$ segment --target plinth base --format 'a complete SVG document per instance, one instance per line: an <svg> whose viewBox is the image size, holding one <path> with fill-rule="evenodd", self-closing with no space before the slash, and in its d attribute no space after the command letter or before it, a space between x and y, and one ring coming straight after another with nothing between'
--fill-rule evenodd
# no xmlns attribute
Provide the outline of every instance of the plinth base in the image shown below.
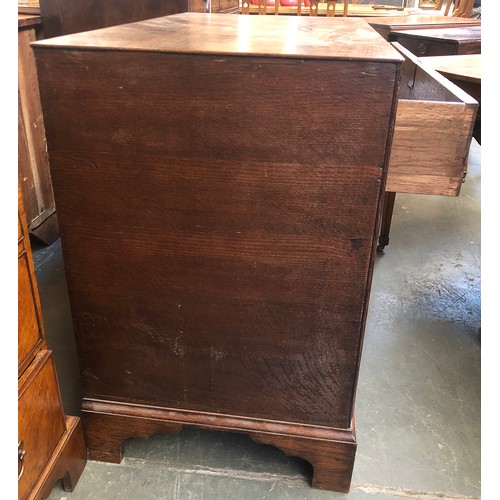
<svg viewBox="0 0 500 500"><path fill-rule="evenodd" d="M157 433L177 433L185 427L244 433L258 443L275 446L289 456L294 456L308 461L313 467L312 487L316 488L341 492L349 492L356 449L354 420L350 429L339 429L216 414L110 402L106 402L86 399L83 404L82 420L84 425L89 459L106 462L121 463L124 441L128 438L146 438Z"/></svg>

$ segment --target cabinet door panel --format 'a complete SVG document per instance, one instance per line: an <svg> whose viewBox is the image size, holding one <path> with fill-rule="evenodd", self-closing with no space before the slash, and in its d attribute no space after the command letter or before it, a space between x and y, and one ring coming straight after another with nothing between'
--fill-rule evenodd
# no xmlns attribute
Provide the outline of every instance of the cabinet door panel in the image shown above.
<svg viewBox="0 0 500 500"><path fill-rule="evenodd" d="M43 350L37 354L35 359L20 379L19 384L18 413L18 439L21 443L25 454L21 464L22 472L19 482L19 499L25 499L32 489L65 431L65 418L62 407L51 351Z"/></svg>

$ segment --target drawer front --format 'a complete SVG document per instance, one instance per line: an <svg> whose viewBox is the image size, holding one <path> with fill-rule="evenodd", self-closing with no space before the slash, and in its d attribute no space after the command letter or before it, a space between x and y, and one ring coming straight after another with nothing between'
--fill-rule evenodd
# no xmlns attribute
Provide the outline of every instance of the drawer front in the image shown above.
<svg viewBox="0 0 500 500"><path fill-rule="evenodd" d="M468 156L478 105L474 99L437 72L424 66L414 55L397 43L392 44L403 54L406 60L401 69L401 78L399 99L387 178L386 191L404 193L457 196L465 177Z"/></svg>
<svg viewBox="0 0 500 500"><path fill-rule="evenodd" d="M24 250L18 258L18 364L20 371L29 363L30 358L37 347L42 341L42 319L39 313L37 301L37 291L34 276L30 269L29 254Z"/></svg>
<svg viewBox="0 0 500 500"><path fill-rule="evenodd" d="M396 35L395 40L414 54L420 56L456 55L459 51L459 45L455 42L445 42L431 41L420 38L413 37L411 38Z"/></svg>
<svg viewBox="0 0 500 500"><path fill-rule="evenodd" d="M19 446L25 453L23 459L18 461L18 473L20 477L18 486L19 500L27 497L50 458L65 430L65 420L51 352L43 350L39 353L20 379L19 384L18 409L18 441L23 443Z"/></svg>

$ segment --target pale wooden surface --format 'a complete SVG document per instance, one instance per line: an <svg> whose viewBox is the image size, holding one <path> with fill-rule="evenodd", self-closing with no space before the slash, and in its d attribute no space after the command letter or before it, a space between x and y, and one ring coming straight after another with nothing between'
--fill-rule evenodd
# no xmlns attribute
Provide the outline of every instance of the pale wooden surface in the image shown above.
<svg viewBox="0 0 500 500"><path fill-rule="evenodd" d="M40 12L39 0L18 0L18 13L21 14L39 14Z"/></svg>
<svg viewBox="0 0 500 500"><path fill-rule="evenodd" d="M420 58L421 62L448 77L451 77L465 81L469 81L475 83L481 83L481 54L467 54L465 55L454 55L444 56L422 57Z"/></svg>
<svg viewBox="0 0 500 500"><path fill-rule="evenodd" d="M176 53L196 53L224 55L240 55L313 58L384 61L402 61L401 57L396 50L384 41L364 20L356 18L326 18L283 16L252 16L217 14L183 13L89 32L76 34L40 41L33 45L41 47L57 47L81 49L95 49L104 48L122 50L145 51Z"/></svg>
<svg viewBox="0 0 500 500"><path fill-rule="evenodd" d="M467 94L431 68L427 68L412 53L395 43L406 59L401 71L402 79L386 187L386 191L404 193L453 196L458 196L466 172L467 160L478 103Z"/></svg>
<svg viewBox="0 0 500 500"><path fill-rule="evenodd" d="M453 196L458 196L465 174L465 163L474 120L474 112L461 103L410 101L400 100L398 107L386 189L391 192Z"/></svg>

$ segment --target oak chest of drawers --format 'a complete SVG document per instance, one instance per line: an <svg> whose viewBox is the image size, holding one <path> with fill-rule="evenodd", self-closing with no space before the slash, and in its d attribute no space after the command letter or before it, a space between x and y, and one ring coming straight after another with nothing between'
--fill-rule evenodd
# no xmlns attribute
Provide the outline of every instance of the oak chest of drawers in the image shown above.
<svg viewBox="0 0 500 500"><path fill-rule="evenodd" d="M38 42L35 47L68 286L84 386L83 417L90 459L120 462L124 438L179 431L183 426L236 431L312 462L314 487L348 491L355 455L354 401L380 216L398 95L401 55L363 21L356 19L205 15L192 12Z"/></svg>

